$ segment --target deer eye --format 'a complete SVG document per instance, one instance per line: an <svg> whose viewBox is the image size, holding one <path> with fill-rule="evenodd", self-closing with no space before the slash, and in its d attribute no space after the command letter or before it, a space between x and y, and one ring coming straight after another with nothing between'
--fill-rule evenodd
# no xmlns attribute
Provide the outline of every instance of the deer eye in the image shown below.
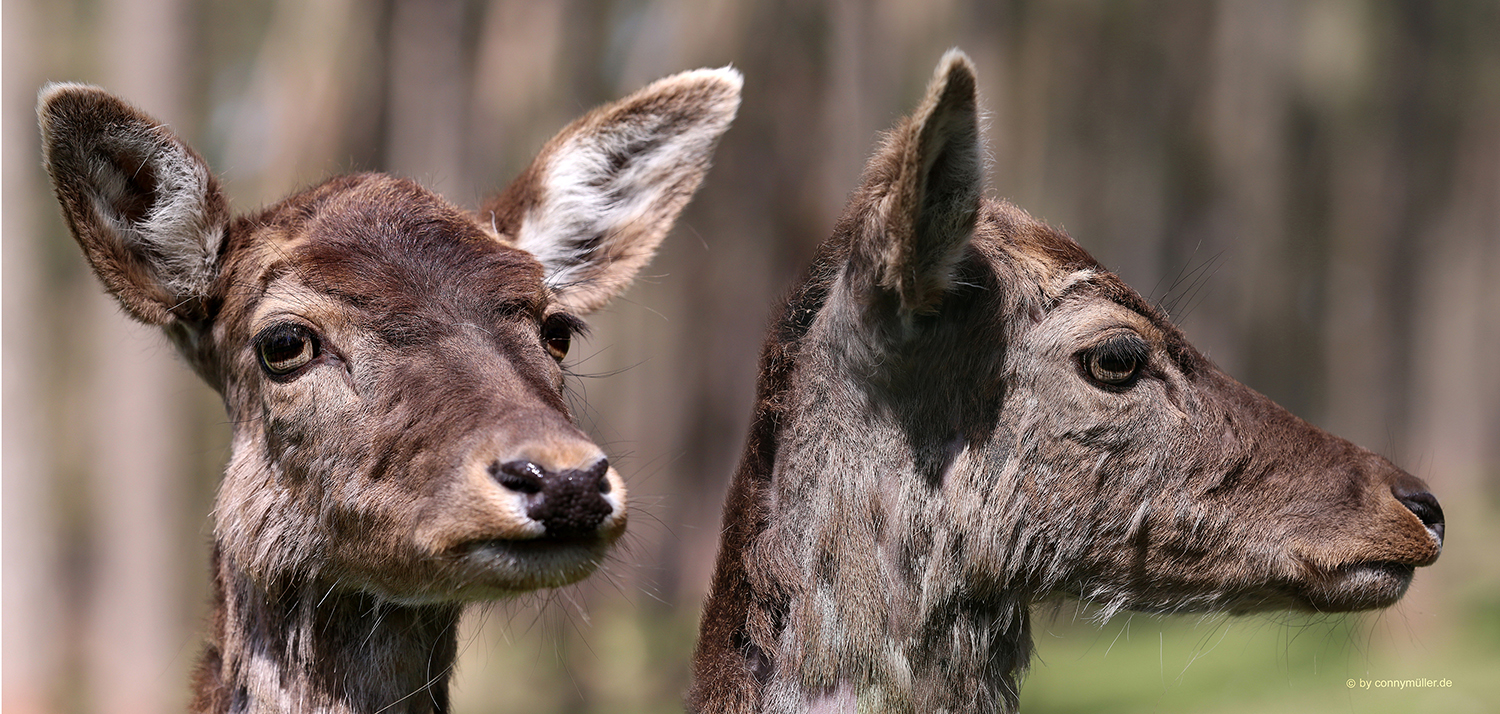
<svg viewBox="0 0 1500 714"><path fill-rule="evenodd" d="M575 318L559 314L547 317L542 326L542 340L549 354L556 360L560 361L567 355L573 334L579 327Z"/></svg>
<svg viewBox="0 0 1500 714"><path fill-rule="evenodd" d="M1098 383L1114 386L1124 385L1136 376L1149 357L1149 347L1141 340L1133 335L1113 338L1086 351L1083 355L1083 362L1089 376Z"/></svg>
<svg viewBox="0 0 1500 714"><path fill-rule="evenodd" d="M313 332L304 326L292 323L282 323L263 330L256 338L256 348L261 366L271 376L278 377L287 375L303 367L317 357L321 351L319 343Z"/></svg>

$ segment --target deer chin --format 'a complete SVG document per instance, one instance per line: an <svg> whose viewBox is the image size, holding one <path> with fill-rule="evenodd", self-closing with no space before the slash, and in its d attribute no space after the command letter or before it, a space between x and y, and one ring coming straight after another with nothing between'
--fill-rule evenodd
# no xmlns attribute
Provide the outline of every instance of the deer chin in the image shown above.
<svg viewBox="0 0 1500 714"><path fill-rule="evenodd" d="M1329 569L1309 565L1309 576L1298 589L1300 596L1297 609L1313 612L1349 612L1387 607L1395 603L1404 595L1414 576L1415 565L1389 561L1369 561L1349 564Z"/></svg>

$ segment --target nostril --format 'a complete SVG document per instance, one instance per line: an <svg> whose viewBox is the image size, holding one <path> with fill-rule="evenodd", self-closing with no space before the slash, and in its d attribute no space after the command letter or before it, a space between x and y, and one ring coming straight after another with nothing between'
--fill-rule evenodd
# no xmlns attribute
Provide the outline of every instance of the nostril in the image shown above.
<svg viewBox="0 0 1500 714"><path fill-rule="evenodd" d="M1424 491L1408 493L1397 490L1392 490L1395 497L1441 539L1444 528L1444 514L1438 501L1431 493Z"/></svg>
<svg viewBox="0 0 1500 714"><path fill-rule="evenodd" d="M545 480L546 472L539 466L532 462L524 460L519 460L502 463L494 461L489 467L489 472L492 478L507 488L524 494L533 495L542 491Z"/></svg>
<svg viewBox="0 0 1500 714"><path fill-rule="evenodd" d="M585 478L591 478L596 480L599 493L609 493L612 487L608 479L608 473L609 463L606 458L600 458L596 463L584 472Z"/></svg>

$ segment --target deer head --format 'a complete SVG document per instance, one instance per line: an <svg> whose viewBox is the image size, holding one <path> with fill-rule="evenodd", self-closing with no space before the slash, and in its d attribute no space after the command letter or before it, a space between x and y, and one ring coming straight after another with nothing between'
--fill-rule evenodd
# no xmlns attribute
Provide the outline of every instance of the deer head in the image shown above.
<svg viewBox="0 0 1500 714"><path fill-rule="evenodd" d="M695 664L694 707L700 711L989 711L1016 705L1016 680L1030 656L1028 605L1050 597L1072 596L1099 603L1107 614L1123 609L1157 612L1347 611L1388 606L1403 594L1417 567L1433 563L1442 548L1443 514L1424 484L1390 462L1304 422L1226 375L1191 346L1171 322L1069 238L1011 205L982 199L983 165L973 67L956 50L943 59L917 111L885 137L803 286L795 291L766 344L753 432L726 506L724 536Z"/></svg>
<svg viewBox="0 0 1500 714"><path fill-rule="evenodd" d="M418 606L486 599L575 581L591 573L626 526L626 486L601 449L576 427L563 396L562 361L585 316L621 292L652 254L704 177L713 148L737 111L741 78L726 68L680 73L590 113L561 131L513 183L475 212L465 211L408 180L373 173L337 177L262 210L233 219L210 168L164 125L96 87L56 83L41 90L38 109L46 163L69 226L97 276L134 318L162 328L195 371L222 395L233 427L232 454L217 500L215 535L221 608L230 610L213 650L251 636L235 617L306 583L387 603ZM246 671L227 650L222 655L225 681Z"/></svg>

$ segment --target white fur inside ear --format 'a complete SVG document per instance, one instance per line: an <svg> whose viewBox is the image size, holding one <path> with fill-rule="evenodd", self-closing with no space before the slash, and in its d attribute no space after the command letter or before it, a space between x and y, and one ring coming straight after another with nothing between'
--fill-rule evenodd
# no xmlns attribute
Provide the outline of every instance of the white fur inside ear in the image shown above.
<svg viewBox="0 0 1500 714"><path fill-rule="evenodd" d="M163 140L153 128L144 131L128 130L109 138L117 156L145 157L141 170L149 172L154 185L149 187L151 205L145 216L136 221L120 213L118 206L138 198L140 183L125 174L126 168L115 161L95 160L90 164L94 209L105 225L113 229L125 244L149 256L151 264L169 294L183 297L205 295L216 273L216 262L225 227L207 213L212 180L206 167L173 140Z"/></svg>
<svg viewBox="0 0 1500 714"><path fill-rule="evenodd" d="M552 288L573 284L590 265L622 247L611 242L631 227L650 220L652 211L676 183L685 166L694 165L696 151L707 152L714 136L709 136L700 149L690 137L676 137L653 143L652 138L624 130L617 135L575 137L560 148L558 158L548 166L543 185L544 201L527 215L517 240L518 246L534 254L547 269L546 283ZM652 150L632 155L628 153L630 146L657 143ZM627 163L621 167L611 166L613 157L628 156Z"/></svg>
<svg viewBox="0 0 1500 714"><path fill-rule="evenodd" d="M621 287L650 255L700 182L719 137L728 127L738 107L742 76L731 68L687 72L663 79L581 121L576 131L565 131L544 158L539 187L540 198L524 216L515 245L532 253L545 266L547 286L561 290L588 280L613 282ZM611 263L619 263L619 271L611 272Z"/></svg>

